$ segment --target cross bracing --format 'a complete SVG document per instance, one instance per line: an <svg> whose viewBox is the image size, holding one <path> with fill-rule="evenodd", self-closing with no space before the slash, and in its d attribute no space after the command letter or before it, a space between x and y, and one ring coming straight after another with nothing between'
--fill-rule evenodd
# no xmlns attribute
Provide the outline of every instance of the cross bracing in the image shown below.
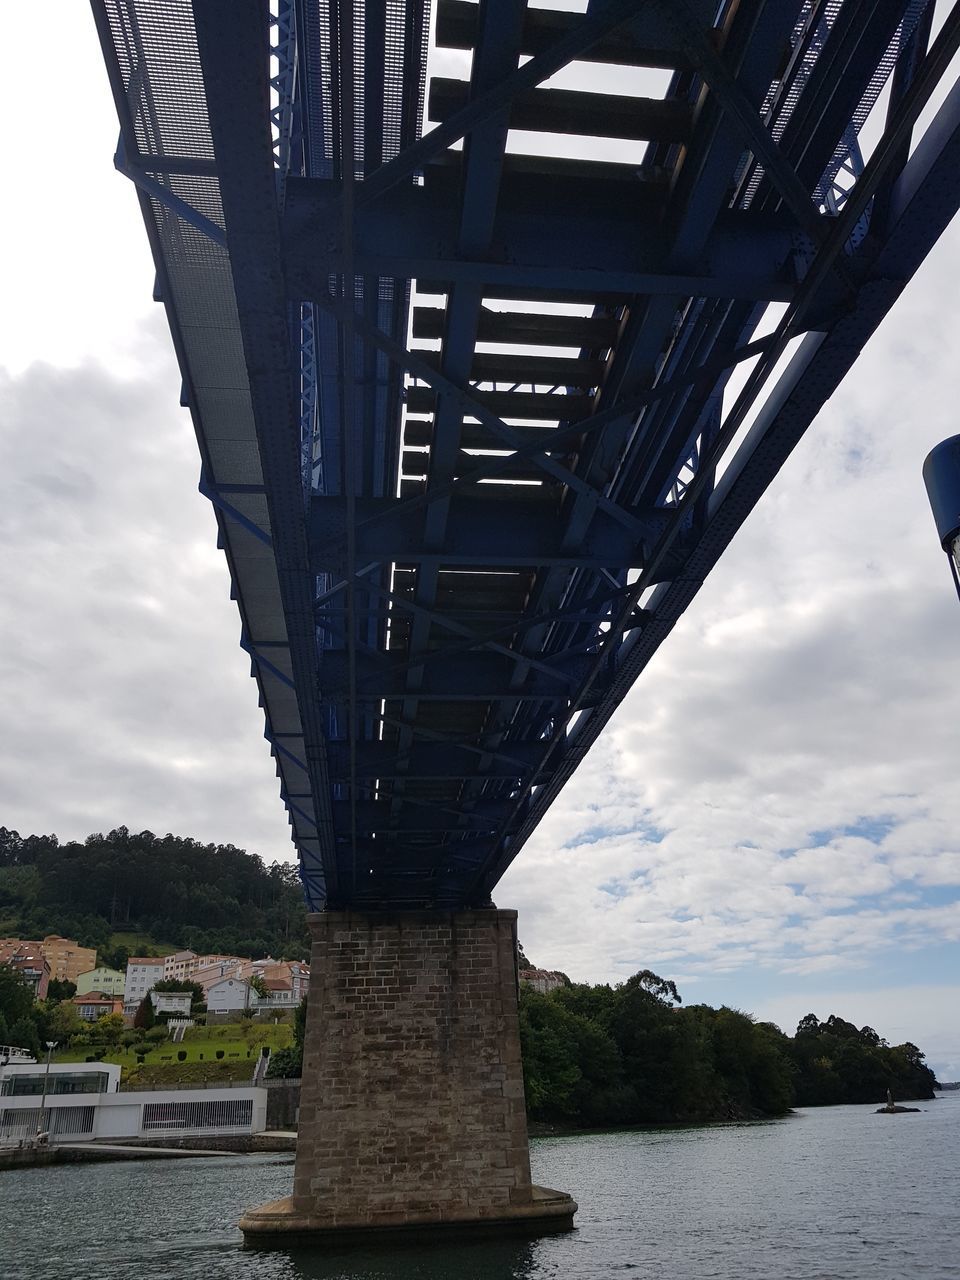
<svg viewBox="0 0 960 1280"><path fill-rule="evenodd" d="M605 0L577 13L497 0L373 0L335 5L321 0L93 0L122 126L118 165L137 185L202 457L201 487L214 507L311 906L457 907L482 904L960 205L960 89L945 80L960 40L960 7L909 0ZM445 54L444 74L426 78L429 31ZM920 116L935 96L943 102L919 137Z"/></svg>

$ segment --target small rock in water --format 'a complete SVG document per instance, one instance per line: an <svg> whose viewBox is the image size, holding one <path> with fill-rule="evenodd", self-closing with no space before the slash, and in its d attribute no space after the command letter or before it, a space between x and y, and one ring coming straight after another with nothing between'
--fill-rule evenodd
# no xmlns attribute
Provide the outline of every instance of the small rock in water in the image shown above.
<svg viewBox="0 0 960 1280"><path fill-rule="evenodd" d="M877 1109L876 1114L918 1113L921 1109L899 1106L894 1102L891 1090L887 1090L887 1102L885 1106Z"/></svg>

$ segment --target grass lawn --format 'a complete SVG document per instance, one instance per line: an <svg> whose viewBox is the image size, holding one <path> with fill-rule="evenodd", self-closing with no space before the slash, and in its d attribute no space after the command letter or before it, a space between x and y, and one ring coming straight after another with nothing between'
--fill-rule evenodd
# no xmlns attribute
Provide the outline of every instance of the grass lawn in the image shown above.
<svg viewBox="0 0 960 1280"><path fill-rule="evenodd" d="M182 1043L162 1042L144 1055L144 1063L139 1065L134 1050L121 1048L101 1054L94 1046L70 1047L56 1053L53 1060L57 1062L83 1062L93 1053L103 1061L121 1066L123 1083L136 1081L155 1083L193 1080L246 1079L251 1077L262 1047L267 1046L273 1051L290 1046L293 1040L293 1027L288 1023L264 1024L249 1023L189 1028Z"/></svg>

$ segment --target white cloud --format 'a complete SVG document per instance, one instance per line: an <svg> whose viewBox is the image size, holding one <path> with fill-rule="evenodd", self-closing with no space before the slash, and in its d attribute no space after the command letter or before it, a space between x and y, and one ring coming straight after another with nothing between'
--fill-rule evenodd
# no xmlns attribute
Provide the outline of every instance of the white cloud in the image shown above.
<svg viewBox="0 0 960 1280"><path fill-rule="evenodd" d="M903 948L909 953L956 939L956 907L924 897L928 889L954 890L960 870L957 838L960 804L954 780L958 717L957 666L960 620L920 480L920 464L931 445L955 431L960 375L952 349L960 318L934 326L932 315L951 306L948 285L960 266L960 235L950 232L807 435L685 617L645 673L500 887L499 901L519 906L527 953L594 979L622 977L641 964L699 974L730 973L731 1003L744 974L833 974L862 970ZM615 835L603 836L604 818L588 808L590 798L610 805ZM617 897L594 889L612 881ZM552 905L542 906L546 876Z"/></svg>
<svg viewBox="0 0 960 1280"><path fill-rule="evenodd" d="M0 473L4 474L6 500L0 513L0 543L6 616L0 666L5 732L0 745L0 822L24 831L54 831L63 838L81 838L92 830L126 825L245 845L273 857L290 857L289 839L247 659L238 646L239 624L223 556L217 551L215 518L197 491L198 462L189 416L176 405L176 367L168 356L159 370L122 381L91 362L66 370L36 364L15 379L0 371Z"/></svg>

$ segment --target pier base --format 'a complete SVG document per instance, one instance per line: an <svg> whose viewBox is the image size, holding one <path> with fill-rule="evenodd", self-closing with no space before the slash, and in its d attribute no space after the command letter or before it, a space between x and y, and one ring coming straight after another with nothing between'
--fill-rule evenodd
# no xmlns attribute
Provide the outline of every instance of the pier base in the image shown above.
<svg viewBox="0 0 960 1280"><path fill-rule="evenodd" d="M546 1232L569 1229L577 1206L568 1195L531 1184L518 1025L515 912L490 910L460 912L322 913L308 918L313 940L294 1195L247 1212L239 1223L249 1243L268 1245L326 1239L342 1241L384 1234Z"/></svg>

